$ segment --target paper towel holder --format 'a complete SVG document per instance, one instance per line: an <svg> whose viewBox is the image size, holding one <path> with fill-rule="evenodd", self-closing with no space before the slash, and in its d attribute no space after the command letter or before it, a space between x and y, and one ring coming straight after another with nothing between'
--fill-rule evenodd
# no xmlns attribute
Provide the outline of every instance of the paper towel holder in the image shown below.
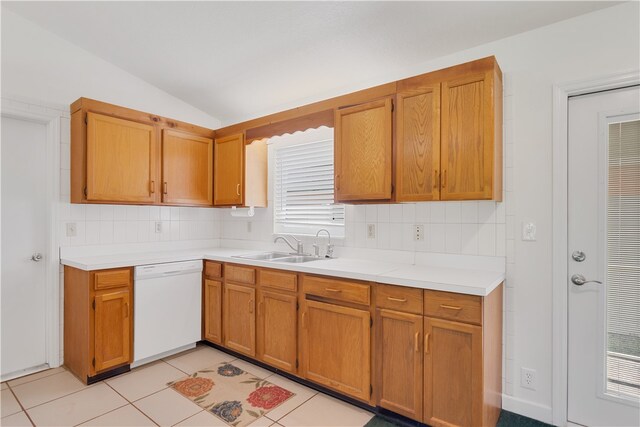
<svg viewBox="0 0 640 427"><path fill-rule="evenodd" d="M253 217L255 213L254 207L252 206L246 208L242 208L238 209L236 206L232 206L230 212L232 217Z"/></svg>

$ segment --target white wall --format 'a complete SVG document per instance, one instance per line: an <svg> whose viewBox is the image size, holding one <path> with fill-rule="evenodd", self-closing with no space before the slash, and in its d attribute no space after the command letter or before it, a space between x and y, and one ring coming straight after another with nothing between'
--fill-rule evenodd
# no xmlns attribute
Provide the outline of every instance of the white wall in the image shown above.
<svg viewBox="0 0 640 427"><path fill-rule="evenodd" d="M175 97L109 63L2 7L1 28L2 39L1 44L1 89L3 98L15 98L53 105L67 106L80 97L86 97L164 116L215 129L220 126L220 121Z"/></svg>
<svg viewBox="0 0 640 427"><path fill-rule="evenodd" d="M381 83L442 68L486 56L495 55L504 74L505 192L504 212L499 204L494 208L487 202L477 202L478 210L489 213L491 224L496 223L496 254L505 254L507 258L506 328L505 408L548 422L552 421L552 241L552 90L554 84L603 76L640 69L640 38L639 3L629 2L431 61L420 63L418 51L415 64L410 65L400 74L387 76ZM475 204L421 203L411 207L403 207L402 223L411 223L414 209L430 224L427 230L427 250L442 250L443 226L446 252L449 230L456 235L451 252L456 252L458 224L466 230L476 227L479 245L478 252L492 245L481 236L486 226L480 217L468 227L458 215L458 210L475 211ZM357 207L347 212L348 229L347 245L368 246L374 243L364 238L362 225L376 217L379 226L386 219L387 207ZM223 237L249 238L245 222L224 218ZM520 388L520 367L536 369L538 376L537 391ZM537 242L520 241L520 226L525 221L535 221L538 231ZM394 232L389 239L388 246L411 250L411 241L408 248ZM253 228L262 240L267 239L269 231L258 226ZM254 219L268 224L271 219L269 211ZM379 232L376 247L386 247L387 241ZM395 211L400 225L399 207L390 206ZM394 221L389 220L389 226L400 230ZM434 223L434 212L438 212L439 221ZM444 221L440 213L445 209Z"/></svg>

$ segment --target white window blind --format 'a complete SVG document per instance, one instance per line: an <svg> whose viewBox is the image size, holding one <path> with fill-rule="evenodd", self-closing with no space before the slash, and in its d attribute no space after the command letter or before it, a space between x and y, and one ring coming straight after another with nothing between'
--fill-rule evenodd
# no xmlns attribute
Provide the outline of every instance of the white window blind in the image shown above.
<svg viewBox="0 0 640 427"><path fill-rule="evenodd" d="M640 120L609 124L608 171L607 214L606 218L607 236L607 268L606 275L608 351L607 363L608 391L617 393L640 396Z"/></svg>
<svg viewBox="0 0 640 427"><path fill-rule="evenodd" d="M344 237L345 208L343 204L334 204L334 174L333 139L324 139L316 141L276 147L275 156L274 187L274 228L276 233L285 233L314 235L320 228L327 228L334 237Z"/></svg>

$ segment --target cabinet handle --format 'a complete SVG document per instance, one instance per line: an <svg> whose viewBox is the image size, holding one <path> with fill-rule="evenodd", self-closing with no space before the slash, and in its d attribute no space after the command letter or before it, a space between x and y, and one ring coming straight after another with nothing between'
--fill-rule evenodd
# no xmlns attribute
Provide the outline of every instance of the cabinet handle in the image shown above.
<svg viewBox="0 0 640 427"><path fill-rule="evenodd" d="M127 303L124 304L124 308L125 314L124 312L124 317L127 318L129 317L129 304Z"/></svg>
<svg viewBox="0 0 640 427"><path fill-rule="evenodd" d="M326 291L330 292L339 293L343 291L339 289L328 288L325 288Z"/></svg>
<svg viewBox="0 0 640 427"><path fill-rule="evenodd" d="M155 193L155 182L153 179L150 183L150 192L151 194Z"/></svg>
<svg viewBox="0 0 640 427"><path fill-rule="evenodd" d="M444 189L446 185L447 172L448 171L444 170L441 182L441 188Z"/></svg>
<svg viewBox="0 0 640 427"><path fill-rule="evenodd" d="M306 316L307 312L306 311L302 313L302 328L306 329Z"/></svg>
<svg viewBox="0 0 640 427"><path fill-rule="evenodd" d="M249 313L251 313L252 314L254 310L254 302L253 300L249 300Z"/></svg>
<svg viewBox="0 0 640 427"><path fill-rule="evenodd" d="M335 176L335 182L336 190L340 190L340 175L338 174L336 175Z"/></svg>
<svg viewBox="0 0 640 427"><path fill-rule="evenodd" d="M419 337L420 333L419 331L415 333L414 340L414 348L415 352L419 352Z"/></svg>
<svg viewBox="0 0 640 427"><path fill-rule="evenodd" d="M435 189L439 188L440 185L439 180L439 172L440 171L436 170L434 172L434 181L433 188Z"/></svg>
<svg viewBox="0 0 640 427"><path fill-rule="evenodd" d="M237 196L240 196L240 185L238 182L236 189Z"/></svg>
<svg viewBox="0 0 640 427"><path fill-rule="evenodd" d="M430 333L426 333L428 334L425 334L425 339L424 343L425 349L425 354L429 354L430 350L429 345Z"/></svg>
<svg viewBox="0 0 640 427"><path fill-rule="evenodd" d="M442 304L441 303L440 307L446 309L455 310L457 311L462 309L461 307L448 305Z"/></svg>
<svg viewBox="0 0 640 427"><path fill-rule="evenodd" d="M163 193L166 194L168 193L168 187L167 182L164 182L163 185Z"/></svg>
<svg viewBox="0 0 640 427"><path fill-rule="evenodd" d="M388 300L398 302L403 302L401 303L407 302L407 299L405 298L399 298L391 297L387 297Z"/></svg>

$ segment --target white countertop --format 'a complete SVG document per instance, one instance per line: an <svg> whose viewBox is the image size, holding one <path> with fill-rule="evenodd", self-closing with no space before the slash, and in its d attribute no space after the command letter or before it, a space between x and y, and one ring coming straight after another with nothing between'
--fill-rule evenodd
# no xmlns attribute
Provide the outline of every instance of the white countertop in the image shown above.
<svg viewBox="0 0 640 427"><path fill-rule="evenodd" d="M504 272L475 269L457 268L376 261L354 258L321 259L304 263L293 264L282 262L266 261L237 258L236 256L263 252L254 250L223 248L201 248L164 251L143 252L93 256L66 256L61 259L61 264L87 271L172 262L203 259L306 273L354 279L426 289L430 289L482 296L489 295L505 278Z"/></svg>

